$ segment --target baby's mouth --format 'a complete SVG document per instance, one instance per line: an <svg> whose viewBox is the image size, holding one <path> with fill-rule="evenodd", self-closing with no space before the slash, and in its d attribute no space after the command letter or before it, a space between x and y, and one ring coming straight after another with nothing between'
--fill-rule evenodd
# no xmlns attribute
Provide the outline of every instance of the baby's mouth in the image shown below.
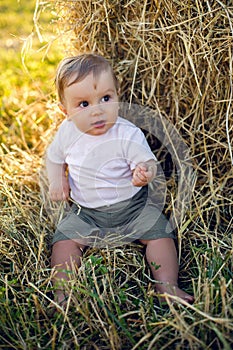
<svg viewBox="0 0 233 350"><path fill-rule="evenodd" d="M104 127L106 123L105 120L98 120L100 121L96 121L95 123L92 123L92 127L93 126L96 128L100 128Z"/></svg>

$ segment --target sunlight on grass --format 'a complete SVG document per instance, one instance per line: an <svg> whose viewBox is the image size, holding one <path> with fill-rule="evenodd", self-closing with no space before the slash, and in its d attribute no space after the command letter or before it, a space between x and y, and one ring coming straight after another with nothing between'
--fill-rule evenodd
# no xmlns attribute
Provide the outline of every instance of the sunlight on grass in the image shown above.
<svg viewBox="0 0 233 350"><path fill-rule="evenodd" d="M53 84L54 74L56 65L64 54L56 40L47 50L47 44L46 40L40 43L35 33L32 37L33 27L33 15L35 7L35 1L22 2L10 1L1 2L1 16L0 21L1 29L0 42L1 46L0 55L0 67L1 71L0 92L1 111L0 132L0 141L9 148L13 144L28 150L39 144L41 136L53 121L48 116L46 112L48 107L47 103L53 100L54 89ZM52 19L50 12L43 12L41 26L41 34L48 26ZM49 42L56 34L49 33L46 29L45 36ZM8 16L11 20L9 22L5 20ZM22 22L22 15L24 19Z"/></svg>

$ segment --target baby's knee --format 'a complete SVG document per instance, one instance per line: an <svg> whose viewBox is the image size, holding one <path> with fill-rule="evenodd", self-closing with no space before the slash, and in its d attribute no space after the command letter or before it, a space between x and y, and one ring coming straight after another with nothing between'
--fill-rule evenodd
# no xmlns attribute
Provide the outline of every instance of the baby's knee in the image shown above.
<svg viewBox="0 0 233 350"><path fill-rule="evenodd" d="M151 241L149 240L139 240L141 244L142 243L144 245L146 245Z"/></svg>
<svg viewBox="0 0 233 350"><path fill-rule="evenodd" d="M68 240L63 240L55 242L53 245L53 250L62 250L69 251L75 249L80 249L83 253L83 251L86 246L82 240L78 240L66 239Z"/></svg>

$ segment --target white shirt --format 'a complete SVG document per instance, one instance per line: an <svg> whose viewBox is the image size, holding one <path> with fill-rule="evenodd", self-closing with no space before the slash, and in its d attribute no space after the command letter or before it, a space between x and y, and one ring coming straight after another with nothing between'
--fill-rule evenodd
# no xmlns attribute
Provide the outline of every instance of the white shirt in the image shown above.
<svg viewBox="0 0 233 350"><path fill-rule="evenodd" d="M133 124L125 119L118 117L116 122L105 134L96 136L83 133L74 125L72 121L64 120L58 130L53 141L47 151L47 156L51 162L62 164L67 163L69 171L69 179L71 191L71 197L82 206L93 208L97 208L106 205L110 205L130 198L136 194L141 188L133 186L131 182L132 178L132 172L138 163L147 161L155 158L141 130Z"/></svg>

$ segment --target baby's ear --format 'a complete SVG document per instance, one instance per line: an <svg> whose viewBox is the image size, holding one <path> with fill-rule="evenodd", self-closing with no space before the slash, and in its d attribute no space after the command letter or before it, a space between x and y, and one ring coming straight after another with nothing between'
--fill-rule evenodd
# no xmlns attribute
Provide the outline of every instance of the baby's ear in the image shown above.
<svg viewBox="0 0 233 350"><path fill-rule="evenodd" d="M65 107L62 103L59 103L58 106L62 113L69 119L68 116L67 111Z"/></svg>

